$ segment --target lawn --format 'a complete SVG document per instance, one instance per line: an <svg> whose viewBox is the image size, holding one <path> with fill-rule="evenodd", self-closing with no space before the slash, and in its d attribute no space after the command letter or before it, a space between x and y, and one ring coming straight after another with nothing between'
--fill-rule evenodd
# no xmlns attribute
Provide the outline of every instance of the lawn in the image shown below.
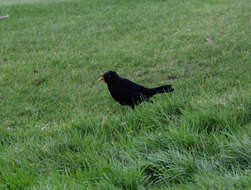
<svg viewBox="0 0 251 190"><path fill-rule="evenodd" d="M249 189L251 185L251 6L250 0L120 0L0 0L0 16L9 14L9 19L0 20L0 190L36 190L55 189L59 190L102 189L126 190L149 189L157 190L164 189L221 189ZM120 105L112 99L105 83L96 81L106 70L114 70L122 76L149 87L171 84L175 89L174 93L157 95L152 98L154 104L144 103L136 107L135 111Z"/></svg>

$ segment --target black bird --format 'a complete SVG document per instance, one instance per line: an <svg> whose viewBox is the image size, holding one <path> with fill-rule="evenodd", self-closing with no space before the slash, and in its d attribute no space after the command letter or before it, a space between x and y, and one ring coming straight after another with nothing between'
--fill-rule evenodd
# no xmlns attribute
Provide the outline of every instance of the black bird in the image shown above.
<svg viewBox="0 0 251 190"><path fill-rule="evenodd" d="M137 105L144 101L150 102L153 103L149 98L156 94L161 93L165 93L172 92L174 89L169 85L162 86L155 88L147 88L133 82L127 79L121 77L114 71L108 71L103 74L103 76L98 79L99 81L104 80L107 84L109 90L112 97L122 105L127 105L134 109L135 105Z"/></svg>

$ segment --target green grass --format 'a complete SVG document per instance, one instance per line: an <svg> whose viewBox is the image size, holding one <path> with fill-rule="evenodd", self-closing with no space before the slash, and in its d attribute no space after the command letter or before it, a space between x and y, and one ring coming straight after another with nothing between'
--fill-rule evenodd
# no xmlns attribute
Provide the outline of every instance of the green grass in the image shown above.
<svg viewBox="0 0 251 190"><path fill-rule="evenodd" d="M0 0L0 15L10 14L9 19L0 21L0 189L6 190L69 189L152 189L156 190L165 189L249 189L251 185L251 24L251 0L148 0L126 1L112 0L35 0ZM133 111L128 107L122 107L111 98L105 84L96 81L106 70L115 70L121 75L149 87L167 84L172 84L175 90L172 94L158 95L153 98L155 104L142 104Z"/></svg>

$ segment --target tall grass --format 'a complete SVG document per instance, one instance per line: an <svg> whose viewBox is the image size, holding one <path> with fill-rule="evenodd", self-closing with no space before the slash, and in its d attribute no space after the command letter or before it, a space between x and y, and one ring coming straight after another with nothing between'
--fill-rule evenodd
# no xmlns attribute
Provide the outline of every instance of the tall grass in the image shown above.
<svg viewBox="0 0 251 190"><path fill-rule="evenodd" d="M26 190L49 189L200 189L248 189L251 185L250 175L251 149L251 96L250 15L251 5L248 0L235 1L231 0L146 1L74 0L30 1L10 1L2 0L0 4L0 14L10 14L9 19L1 21L0 26L0 189ZM107 70L115 70L121 75L148 87L170 84L175 88L174 93L153 96L154 104L143 103L133 111L128 107L122 107L111 98L105 84L97 82L97 78Z"/></svg>

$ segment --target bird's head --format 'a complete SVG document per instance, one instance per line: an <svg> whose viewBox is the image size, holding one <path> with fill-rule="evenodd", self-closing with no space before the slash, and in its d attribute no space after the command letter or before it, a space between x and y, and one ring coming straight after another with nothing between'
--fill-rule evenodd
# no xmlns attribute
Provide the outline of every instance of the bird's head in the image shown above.
<svg viewBox="0 0 251 190"><path fill-rule="evenodd" d="M98 79L100 81L104 80L107 84L108 82L108 84L113 82L117 80L118 78L119 80L119 75L114 71L108 71L104 73L103 76Z"/></svg>

